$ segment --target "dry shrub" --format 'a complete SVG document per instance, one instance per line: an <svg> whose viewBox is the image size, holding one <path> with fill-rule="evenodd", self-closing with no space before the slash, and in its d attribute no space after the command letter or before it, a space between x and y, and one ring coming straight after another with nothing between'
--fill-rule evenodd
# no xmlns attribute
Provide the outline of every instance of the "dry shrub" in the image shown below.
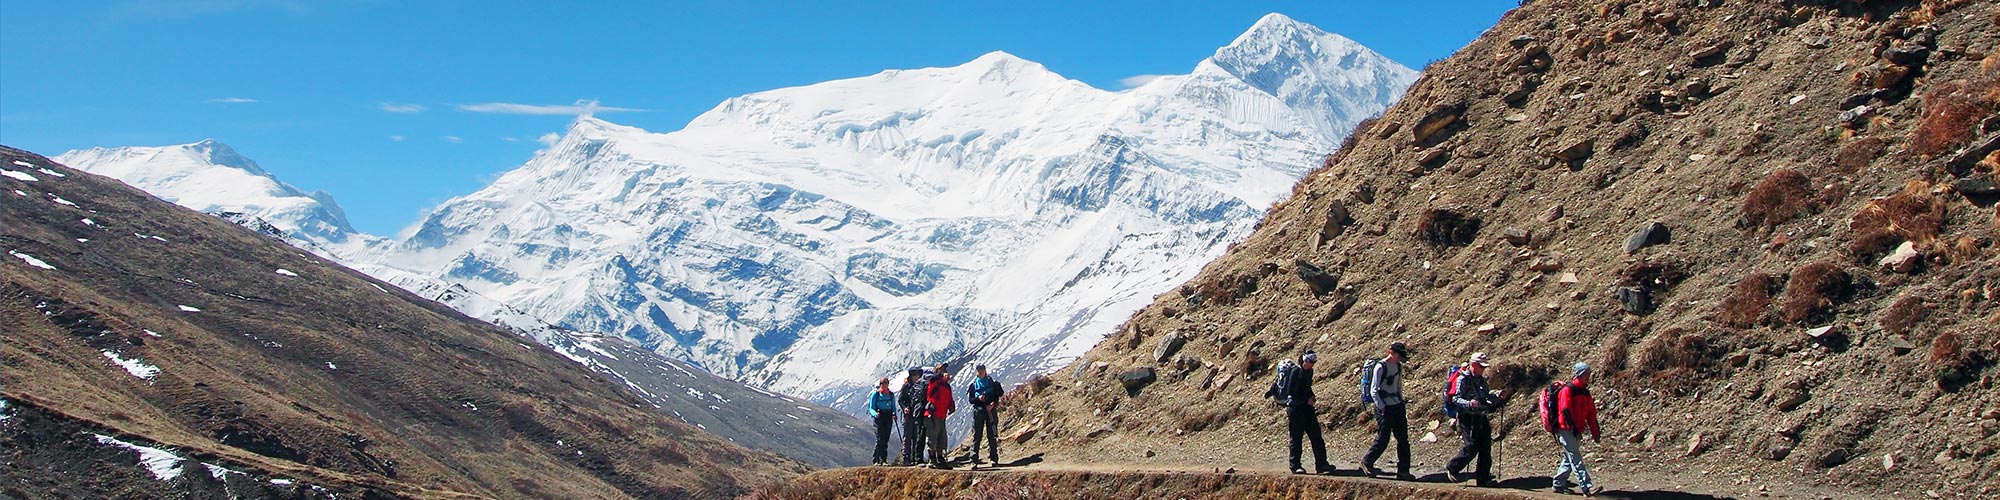
<svg viewBox="0 0 2000 500"><path fill-rule="evenodd" d="M1375 127L1379 123L1380 115L1365 119L1357 124L1356 126L1343 141L1339 148L1333 153L1327 156L1322 164L1321 169L1331 168L1345 158L1359 142L1363 136L1372 134Z"/></svg>
<svg viewBox="0 0 2000 500"><path fill-rule="evenodd" d="M1663 260L1648 260L1640 262L1633 263L1621 271L1621 285L1639 287L1653 292L1669 290L1686 279L1687 273L1675 262Z"/></svg>
<svg viewBox="0 0 2000 500"><path fill-rule="evenodd" d="M1879 323L1885 332L1894 335L1907 335L1926 318L1930 309L1921 296L1913 294L1907 294L1894 301L1880 316Z"/></svg>
<svg viewBox="0 0 2000 500"><path fill-rule="evenodd" d="M1761 323L1771 303L1776 282L1770 274L1757 272L1746 276L1734 285L1730 294L1721 304L1721 310L1718 314L1718 319L1725 325L1736 328L1747 328Z"/></svg>
<svg viewBox="0 0 2000 500"><path fill-rule="evenodd" d="M1629 353L1629 341L1622 332L1613 334L1604 344L1593 370L1605 376L1622 374L1627 369Z"/></svg>
<svg viewBox="0 0 2000 500"><path fill-rule="evenodd" d="M1244 374L1246 379L1253 379L1258 377L1270 368L1270 360L1265 358L1258 349L1245 350L1243 358L1240 362L1239 366L1239 370Z"/></svg>
<svg viewBox="0 0 2000 500"><path fill-rule="evenodd" d="M1204 410L1194 410L1183 414L1178 423L1178 427L1181 431L1191 433L1205 430L1221 428L1230 418L1233 412L1223 408L1213 408Z"/></svg>
<svg viewBox="0 0 2000 500"><path fill-rule="evenodd" d="M1825 261L1810 263L1794 272L1786 288L1780 311L1782 320L1792 323L1823 323L1830 320L1835 306L1851 297L1854 292L1852 278L1840 265Z"/></svg>
<svg viewBox="0 0 2000 500"><path fill-rule="evenodd" d="M1958 80L1932 84L1923 96L1923 107L1917 126L1912 130L1910 138L1910 151L1921 156L1931 156L1952 151L1969 139L1980 121L2000 107L1992 91L1995 85L2000 85L2000 79L1989 75L1982 75L1974 81Z"/></svg>
<svg viewBox="0 0 2000 500"><path fill-rule="evenodd" d="M1929 193L1930 185L1922 181L1911 181L1899 192L1888 197L1869 202L1854 215L1849 225L1853 238L1849 243L1849 251L1858 258L1868 260L1885 253L1905 241L1912 241L1920 248L1929 248L1942 230L1947 214L1947 206L1944 201Z"/></svg>
<svg viewBox="0 0 2000 500"><path fill-rule="evenodd" d="M1550 367L1539 364L1529 364L1509 362L1497 364L1488 372L1491 387L1508 389L1512 392L1521 392L1515 389L1527 387L1539 387L1554 381L1556 376Z"/></svg>
<svg viewBox="0 0 2000 500"><path fill-rule="evenodd" d="M1642 343L1632 362L1633 375L1650 376L1655 386L1665 389L1680 391L1692 387L1726 350L1705 336L1676 329L1670 329L1656 335Z"/></svg>
<svg viewBox="0 0 2000 500"><path fill-rule="evenodd" d="M1991 361L1987 353L1973 346L1973 342L1964 335L1956 332L1948 332L1939 335L1933 339L1928 357L1940 386L1949 389L1955 389L1968 383L1978 371Z"/></svg>
<svg viewBox="0 0 2000 500"><path fill-rule="evenodd" d="M1421 240L1439 247L1462 246L1473 242L1482 222L1479 218L1465 215L1447 209L1428 209L1420 217L1414 234Z"/></svg>
<svg viewBox="0 0 2000 500"><path fill-rule="evenodd" d="M1870 135L1855 138L1842 146L1836 154L1835 163L1840 172L1850 174L1858 173L1865 169L1884 152L1886 141L1878 137Z"/></svg>
<svg viewBox="0 0 2000 500"><path fill-rule="evenodd" d="M1790 220L1817 208L1809 178L1794 169L1782 168L1774 171L1761 180L1747 195L1741 207L1742 217L1752 228L1769 228Z"/></svg>
<svg viewBox="0 0 2000 500"><path fill-rule="evenodd" d="M1255 276L1232 273L1219 278L1204 282L1196 288L1195 296L1201 297L1200 303L1214 303L1220 305L1233 305L1256 290L1259 279Z"/></svg>

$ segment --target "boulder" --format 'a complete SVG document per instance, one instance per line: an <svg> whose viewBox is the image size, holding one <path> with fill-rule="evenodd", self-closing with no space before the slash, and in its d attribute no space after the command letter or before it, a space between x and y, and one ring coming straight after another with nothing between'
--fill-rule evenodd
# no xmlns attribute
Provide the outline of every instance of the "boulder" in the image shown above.
<svg viewBox="0 0 2000 500"><path fill-rule="evenodd" d="M1315 295L1323 295L1338 288L1339 282L1339 277L1328 273L1320 267L1302 259L1296 259L1294 263L1298 275L1309 287Z"/></svg>
<svg viewBox="0 0 2000 500"><path fill-rule="evenodd" d="M1707 59L1721 55L1733 47L1733 41L1724 41L1722 42L1702 47L1689 52L1689 58L1697 60L1702 60Z"/></svg>
<svg viewBox="0 0 2000 500"><path fill-rule="evenodd" d="M1568 143L1550 155L1562 162L1572 162L1586 158L1590 156L1594 153L1594 140L1589 138L1582 138Z"/></svg>
<svg viewBox="0 0 2000 500"><path fill-rule="evenodd" d="M1157 380L1155 369L1151 367L1138 367L1121 373L1118 378L1129 394L1135 395L1147 385Z"/></svg>
<svg viewBox="0 0 2000 500"><path fill-rule="evenodd" d="M1913 271L1921 256L1915 247L1913 242L1905 241L1897 247L1891 253L1880 260L1877 265L1895 272L1908 274Z"/></svg>
<svg viewBox="0 0 2000 500"><path fill-rule="evenodd" d="M1552 272L1560 270L1563 266L1563 260L1561 255L1557 254L1546 254L1538 257L1530 263L1529 268L1531 271L1542 272Z"/></svg>
<svg viewBox="0 0 2000 500"><path fill-rule="evenodd" d="M1628 313L1638 315L1645 315L1654 312L1649 290L1639 287L1617 287L1616 293L1624 310Z"/></svg>
<svg viewBox="0 0 2000 500"><path fill-rule="evenodd" d="M1169 334L1162 338L1156 346L1153 354L1155 362L1165 362L1172 356L1179 351L1186 341L1185 337L1181 332L1177 331Z"/></svg>
<svg viewBox="0 0 2000 500"><path fill-rule="evenodd" d="M1685 449L1685 456L1691 457L1696 456L1704 452L1709 448L1710 444L1705 438L1704 434L1700 432L1695 432L1689 439Z"/></svg>
<svg viewBox="0 0 2000 500"><path fill-rule="evenodd" d="M1635 253L1639 250L1649 246L1671 243L1671 230L1663 223L1655 221L1646 224L1626 240L1624 247L1625 253L1630 254Z"/></svg>
<svg viewBox="0 0 2000 500"><path fill-rule="evenodd" d="M1514 246L1527 246L1531 241L1532 237L1532 233L1528 230L1510 227L1503 230L1503 239L1510 244Z"/></svg>
<svg viewBox="0 0 2000 500"><path fill-rule="evenodd" d="M1318 243L1322 244L1344 234L1345 228L1354 222L1348 209L1340 201L1332 201L1323 220Z"/></svg>
<svg viewBox="0 0 2000 500"><path fill-rule="evenodd" d="M1465 106L1461 105L1436 107L1418 121L1411 129L1412 143L1419 144L1429 143L1435 139L1439 139L1442 133L1460 121L1465 110Z"/></svg>

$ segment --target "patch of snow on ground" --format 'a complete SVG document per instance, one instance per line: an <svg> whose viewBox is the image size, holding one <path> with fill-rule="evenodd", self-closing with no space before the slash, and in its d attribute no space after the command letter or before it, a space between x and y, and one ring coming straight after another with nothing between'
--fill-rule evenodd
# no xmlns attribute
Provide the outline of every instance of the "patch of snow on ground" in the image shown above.
<svg viewBox="0 0 2000 500"><path fill-rule="evenodd" d="M371 286L384 293L390 293L385 289L379 285L372 283L370 283Z"/></svg>
<svg viewBox="0 0 2000 500"><path fill-rule="evenodd" d="M299 275L293 272L286 269L280 268L275 270L275 273L280 275L292 277L296 277Z"/></svg>
<svg viewBox="0 0 2000 500"><path fill-rule="evenodd" d="M46 168L37 169L42 173L53 176L59 178L63 178L67 175L56 171Z"/></svg>
<svg viewBox="0 0 2000 500"><path fill-rule="evenodd" d="M185 312L201 312L201 309L185 305L177 305L178 309Z"/></svg>
<svg viewBox="0 0 2000 500"><path fill-rule="evenodd" d="M20 160L16 160L11 163L19 166L31 168L35 168L36 165Z"/></svg>
<svg viewBox="0 0 2000 500"><path fill-rule="evenodd" d="M232 474L244 474L244 473L216 465L207 463L201 463L209 472L212 477L219 480L225 480L227 475Z"/></svg>
<svg viewBox="0 0 2000 500"><path fill-rule="evenodd" d="M0 169L0 176L3 176L25 182L37 182L39 179L31 175L26 173L3 169Z"/></svg>
<svg viewBox="0 0 2000 500"><path fill-rule="evenodd" d="M68 206L73 207L77 207L78 205L74 203L60 197L51 195L52 197L52 201L59 204Z"/></svg>
<svg viewBox="0 0 2000 500"><path fill-rule="evenodd" d="M280 478L274 478L269 481L271 484L284 486L285 485L291 485L295 482L293 480Z"/></svg>
<svg viewBox="0 0 2000 500"><path fill-rule="evenodd" d="M29 196L26 192L19 190L14 190L14 193L20 196L26 197Z"/></svg>
<svg viewBox="0 0 2000 500"><path fill-rule="evenodd" d="M144 333L150 336L157 337L162 337L162 335L149 329L141 329Z"/></svg>
<svg viewBox="0 0 2000 500"><path fill-rule="evenodd" d="M337 370L338 368L336 364L332 362L327 362L326 364L328 369L333 370Z"/></svg>
<svg viewBox="0 0 2000 500"><path fill-rule="evenodd" d="M9 251L9 254L19 258L31 266L49 270L57 270L56 268L41 260L32 256L14 251Z"/></svg>
<svg viewBox="0 0 2000 500"><path fill-rule="evenodd" d="M101 227L94 220L87 218L79 219L83 224L91 226L96 226Z"/></svg>
<svg viewBox="0 0 2000 500"><path fill-rule="evenodd" d="M76 241L80 243L86 243L90 241L89 239L85 238L77 238Z"/></svg>
<svg viewBox="0 0 2000 500"><path fill-rule="evenodd" d="M145 364L141 358L126 359L111 351L101 351L103 355L135 377L151 381L161 370L156 366Z"/></svg>
<svg viewBox="0 0 2000 500"><path fill-rule="evenodd" d="M171 452L161 449L137 445L100 434L95 434L96 440L101 444L118 446L136 452L140 461L159 481L170 481L178 477L182 471L180 466L181 458Z"/></svg>

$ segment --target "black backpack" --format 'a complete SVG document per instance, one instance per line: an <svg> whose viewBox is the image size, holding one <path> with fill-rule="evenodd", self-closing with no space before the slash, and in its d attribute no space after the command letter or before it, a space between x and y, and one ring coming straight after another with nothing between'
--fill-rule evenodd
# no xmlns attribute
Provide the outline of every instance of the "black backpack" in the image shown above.
<svg viewBox="0 0 2000 500"><path fill-rule="evenodd" d="M930 407L928 396L928 385L933 377L927 374L919 377L914 383L914 393L912 398L911 411L912 415L922 416L929 411Z"/></svg>
<svg viewBox="0 0 2000 500"><path fill-rule="evenodd" d="M1277 375L1274 379L1273 384L1267 391L1265 396L1273 399L1274 405L1287 408L1291 402L1290 389L1292 378L1298 366L1288 359L1280 362L1276 368Z"/></svg>

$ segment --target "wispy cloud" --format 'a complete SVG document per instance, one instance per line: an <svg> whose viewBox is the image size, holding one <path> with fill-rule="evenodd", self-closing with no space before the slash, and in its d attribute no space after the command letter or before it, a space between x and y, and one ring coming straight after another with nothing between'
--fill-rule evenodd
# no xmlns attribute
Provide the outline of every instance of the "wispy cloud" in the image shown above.
<svg viewBox="0 0 2000 500"><path fill-rule="evenodd" d="M1152 74L1140 74L1120 79L1119 83L1123 88L1127 89L1139 87L1158 79L1170 75Z"/></svg>
<svg viewBox="0 0 2000 500"><path fill-rule="evenodd" d="M506 142L510 142L510 143L519 141L519 139L515 137L508 136L501 139Z"/></svg>
<svg viewBox="0 0 2000 500"><path fill-rule="evenodd" d="M553 132L543 134L536 141L546 145L552 145L561 139L560 135Z"/></svg>
<svg viewBox="0 0 2000 500"><path fill-rule="evenodd" d="M209 103L234 104L257 103L263 102L259 99L240 97L222 97L220 98L211 98L203 101Z"/></svg>
<svg viewBox="0 0 2000 500"><path fill-rule="evenodd" d="M378 110L391 113L418 113L428 110L426 106L420 104L387 102L381 102L378 106Z"/></svg>
<svg viewBox="0 0 2000 500"><path fill-rule="evenodd" d="M442 140L446 142L456 144L462 142L462 137L448 135L442 137Z"/></svg>
<svg viewBox="0 0 2000 500"><path fill-rule="evenodd" d="M404 142L406 139L406 137L402 135L392 135L388 138L394 142Z"/></svg>
<svg viewBox="0 0 2000 500"><path fill-rule="evenodd" d="M481 113L537 115L585 115L597 113L620 112L642 112L649 111L644 109L604 106L593 100L580 100L573 104L565 105L543 105L495 102L462 105L456 106L459 111Z"/></svg>

